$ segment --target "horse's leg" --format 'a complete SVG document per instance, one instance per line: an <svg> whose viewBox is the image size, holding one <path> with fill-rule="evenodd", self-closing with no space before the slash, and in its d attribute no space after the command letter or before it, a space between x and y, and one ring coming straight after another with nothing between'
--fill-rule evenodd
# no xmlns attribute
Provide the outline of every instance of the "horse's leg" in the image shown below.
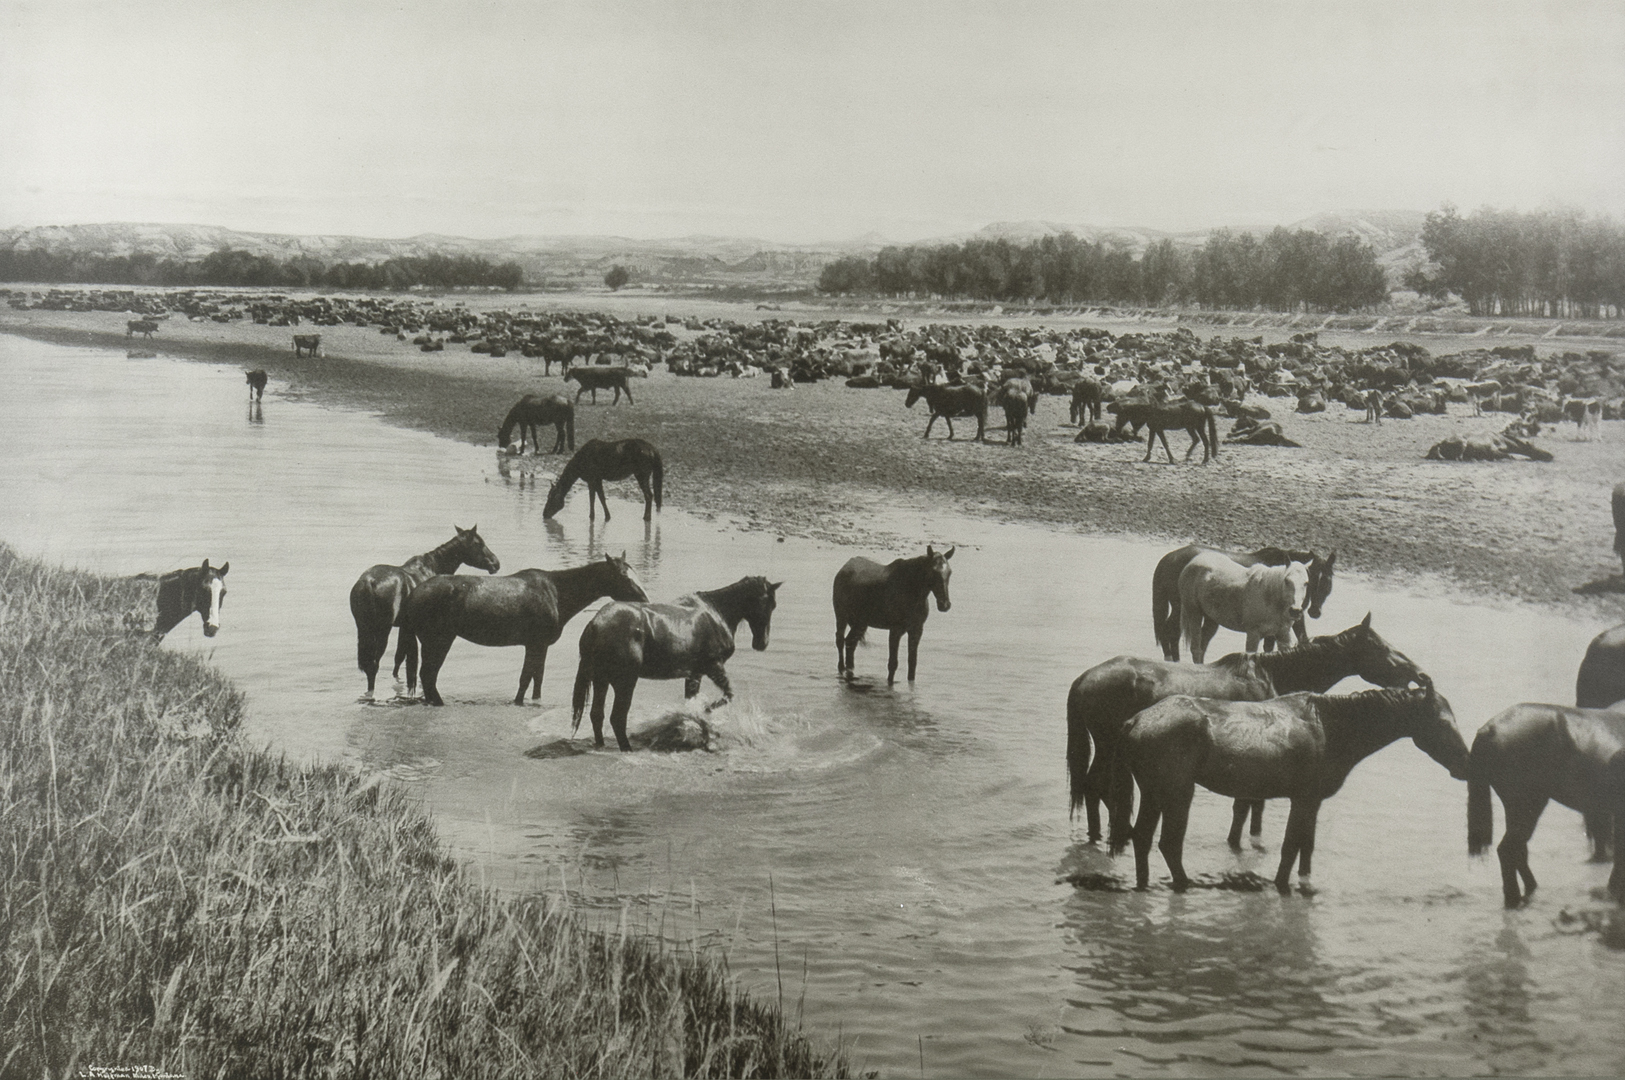
<svg viewBox="0 0 1625 1080"><path fill-rule="evenodd" d="M1132 829L1135 782L1131 772L1123 758L1120 744L1115 739L1110 743L1108 774L1110 787L1108 805L1109 845L1113 854L1119 853L1128 843Z"/></svg>
<svg viewBox="0 0 1625 1080"><path fill-rule="evenodd" d="M618 387L618 389L624 390L630 404L636 404L631 393L629 383L625 383Z"/></svg>
<svg viewBox="0 0 1625 1080"><path fill-rule="evenodd" d="M1150 427L1148 433L1148 437L1147 448L1143 463L1149 462L1154 448L1156 435L1157 433L1155 427Z"/></svg>
<svg viewBox="0 0 1625 1080"><path fill-rule="evenodd" d="M866 626L854 622L849 629L845 653L846 671L849 677L855 673L855 652L857 645L865 633Z"/></svg>
<svg viewBox="0 0 1625 1080"><path fill-rule="evenodd" d="M538 699L543 679L548 646L544 644L539 646L527 646L525 659L522 669L519 690L514 701L515 705L523 705L527 681L530 682L533 700Z"/></svg>
<svg viewBox="0 0 1625 1080"><path fill-rule="evenodd" d="M1502 802L1506 820L1505 833L1496 850L1502 873L1504 900L1507 907L1516 907L1528 901L1537 887L1537 883L1528 865L1528 844L1547 802L1547 797L1508 800L1503 794ZM1518 886L1521 877L1524 889Z"/></svg>
<svg viewBox="0 0 1625 1080"><path fill-rule="evenodd" d="M421 674L423 689L423 698L426 704L443 707L443 701L437 690L437 677L455 637L455 635L441 637L425 638L421 640L422 656Z"/></svg>
<svg viewBox="0 0 1625 1080"><path fill-rule="evenodd" d="M898 665L898 654L900 642L904 633L903 629L892 629L889 633L889 643L888 676L887 681L888 685L894 684L896 672Z"/></svg>
<svg viewBox="0 0 1625 1080"><path fill-rule="evenodd" d="M1204 438L1196 429L1188 429L1188 433L1191 434L1191 442L1184 459L1187 464L1190 460L1199 441L1204 446L1204 464L1207 460L1205 436Z"/></svg>
<svg viewBox="0 0 1625 1080"><path fill-rule="evenodd" d="M923 631L923 626L916 626L909 629L908 634L908 658L907 679L911 684L915 681L916 673L918 647Z"/></svg>
<svg viewBox="0 0 1625 1080"><path fill-rule="evenodd" d="M684 679L684 695L685 701L691 699L697 695L701 688L701 676L691 674Z"/></svg>
<svg viewBox="0 0 1625 1080"><path fill-rule="evenodd" d="M1603 806L1595 806L1584 812L1585 831L1593 846L1593 852L1588 861L1595 863L1605 863L1610 861L1610 855L1612 828L1612 814L1610 808Z"/></svg>
<svg viewBox="0 0 1625 1080"><path fill-rule="evenodd" d="M976 437L976 441L983 442L985 441L984 435L985 431L985 413L977 414L978 426L978 432ZM1020 432L1018 430L1018 445Z"/></svg>
<svg viewBox="0 0 1625 1080"><path fill-rule="evenodd" d="M951 442L954 438L954 430L952 420L952 416L947 413L942 414L948 428L948 438Z"/></svg>
<svg viewBox="0 0 1625 1080"><path fill-rule="evenodd" d="M593 701L590 713L594 735L594 745L599 748L604 747L603 728L605 713L605 704L609 688L609 679L605 676L595 678L593 684Z"/></svg>
<svg viewBox="0 0 1625 1080"><path fill-rule="evenodd" d="M1250 630L1246 632L1246 644L1245 649L1247 653L1254 653L1258 651L1260 643L1262 639L1262 635L1254 631Z"/></svg>
<svg viewBox="0 0 1625 1080"><path fill-rule="evenodd" d="M714 709L730 702L733 696L729 679L722 663L718 662L705 670L705 674L723 692L723 697L707 708Z"/></svg>
<svg viewBox="0 0 1625 1080"><path fill-rule="evenodd" d="M1290 881L1292 868L1306 842L1312 847L1314 820L1318 816L1319 800L1307 798L1293 798L1283 841L1281 859L1275 881L1278 892L1284 895L1290 895L1291 889Z"/></svg>
<svg viewBox="0 0 1625 1080"><path fill-rule="evenodd" d="M840 675L846 671L846 661L845 638L846 622L838 616L835 640L837 655L837 671Z"/></svg>
<svg viewBox="0 0 1625 1080"><path fill-rule="evenodd" d="M1243 828L1248 814L1249 800L1239 799L1234 799L1232 811L1232 824L1227 840L1228 846L1234 851L1239 852L1242 848L1241 840Z"/></svg>
<svg viewBox="0 0 1625 1080"><path fill-rule="evenodd" d="M401 646L405 651L407 697L412 697L416 691L419 671L419 643L415 634L407 633L403 627Z"/></svg>
<svg viewBox="0 0 1625 1080"><path fill-rule="evenodd" d="M1261 837L1262 831L1262 816L1265 804L1264 799L1249 800L1251 816L1251 822L1249 832L1250 837L1255 838Z"/></svg>
<svg viewBox="0 0 1625 1080"><path fill-rule="evenodd" d="M1183 867L1182 851L1191 802L1194 795L1194 783L1173 792L1164 805L1161 837L1158 845L1173 878L1172 887L1177 892L1184 892L1190 883Z"/></svg>
<svg viewBox="0 0 1625 1080"><path fill-rule="evenodd" d="M602 479L594 482L593 486L589 493L589 500L594 490L596 492L597 498L603 509L606 523L611 519L610 510L607 504L607 499Z"/></svg>
<svg viewBox="0 0 1625 1080"><path fill-rule="evenodd" d="M610 720L620 751L625 752L632 749L627 733L627 720L632 699L638 680L636 674L617 680L613 685L615 692L614 703L610 713Z"/></svg>
<svg viewBox="0 0 1625 1080"><path fill-rule="evenodd" d="M1136 868L1136 890L1148 889L1149 877L1149 855L1161 813L1160 805L1155 793L1142 788L1139 814L1134 824L1132 836Z"/></svg>
<svg viewBox="0 0 1625 1080"><path fill-rule="evenodd" d="M932 428L939 414L932 412L928 421L928 425L922 438L928 439Z"/></svg>
<svg viewBox="0 0 1625 1080"><path fill-rule="evenodd" d="M1298 871L1300 880L1311 876L1311 861L1314 848L1318 815L1318 802L1313 812L1309 814L1300 839L1300 848L1298 860Z"/></svg>
<svg viewBox="0 0 1625 1080"><path fill-rule="evenodd" d="M653 493L649 481L648 473L638 472L635 477L645 498L645 513L643 519L647 522L652 520L653 500Z"/></svg>
<svg viewBox="0 0 1625 1080"><path fill-rule="evenodd" d="M1298 645L1301 646L1308 643L1309 637L1306 630L1305 616L1301 613L1295 620L1293 624L1293 631Z"/></svg>

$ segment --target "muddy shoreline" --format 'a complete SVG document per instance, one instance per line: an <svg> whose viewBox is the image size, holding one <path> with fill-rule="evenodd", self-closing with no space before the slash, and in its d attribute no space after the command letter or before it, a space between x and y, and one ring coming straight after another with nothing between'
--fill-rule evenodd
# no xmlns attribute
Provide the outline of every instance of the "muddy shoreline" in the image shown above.
<svg viewBox="0 0 1625 1080"><path fill-rule="evenodd" d="M1473 418L1466 409L1373 427L1336 405L1325 414L1299 418L1287 399L1260 399L1304 449L1227 447L1218 463L1165 465L1161 447L1146 465L1143 445L1075 446L1063 398L1043 399L1021 449L1008 449L995 429L984 446L965 437L921 439L927 415L904 410L901 392L850 390L834 382L773 392L763 379L681 379L660 372L634 384L636 405L580 404L577 439L640 436L657 443L667 460L666 499L687 509L735 518L747 527L879 546L911 540L869 533L863 510L877 501L900 501L1099 534L1122 534L1239 548L1275 543L1338 550L1340 567L1395 580L1433 576L1476 595L1591 608L1602 623L1625 616L1625 587L1612 546L1608 491L1625 473L1625 423L1605 422L1601 440L1579 443L1570 424L1538 440L1558 456L1554 463L1454 464L1422 461L1427 446L1448 434L1494 429L1504 418ZM520 393L565 388L558 376L542 378L540 360L496 360L462 351L427 355L375 333L346 327L324 335L323 357L296 359L285 343L288 331L241 325L169 323L158 340L129 339L112 313L0 312L0 331L67 345L150 351L169 356L263 368L291 394L369 410L396 424L494 448L496 424ZM1429 342L1435 354L1471 347L1467 341ZM543 459L550 473L563 459Z"/></svg>

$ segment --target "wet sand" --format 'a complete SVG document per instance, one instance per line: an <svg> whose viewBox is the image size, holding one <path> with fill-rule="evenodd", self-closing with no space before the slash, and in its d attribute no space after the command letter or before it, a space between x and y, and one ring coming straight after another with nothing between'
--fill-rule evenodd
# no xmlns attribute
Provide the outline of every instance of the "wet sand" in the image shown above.
<svg viewBox="0 0 1625 1080"><path fill-rule="evenodd" d="M1064 398L1042 399L1021 448L1005 447L998 410L989 415L989 446L973 442L974 420L955 423L957 439L949 443L940 421L927 442L923 406L907 411L899 390L849 390L836 381L774 392L765 379L680 379L661 371L633 383L636 405L580 402L577 439L639 437L655 442L667 461L665 497L672 504L781 533L912 547L930 539L867 535L866 509L882 503L934 504L1000 519L1033 521L1087 533L1135 535L1240 548L1270 543L1338 550L1340 566L1395 579L1435 577L1449 588L1593 610L1600 622L1619 621L1625 602L1608 503L1611 486L1625 477L1625 422L1604 422L1599 441L1580 442L1571 423L1549 430L1535 441L1555 454L1555 462L1451 463L1423 461L1427 447L1449 434L1496 430L1510 417L1472 417L1467 406L1452 405L1450 414L1372 425L1336 403L1322 415L1296 417L1293 399L1259 399L1303 449L1226 447L1215 464L1168 464L1160 446L1148 465L1143 444L1075 445ZM301 395L367 408L398 424L494 447L496 426L520 393L567 389L557 374L544 379L540 359L490 358L456 345L429 355L372 328L323 327L323 357L295 359L288 328L169 319L152 341L126 338L122 314L2 310L0 330L62 343L138 350L260 367ZM751 306L650 296L641 310L741 319L830 317L826 312L755 312ZM480 298L475 307L585 308L596 305L592 296ZM1482 338L1433 335L1424 342L1435 355L1483 345ZM1540 342L1541 351L1608 347L1609 342ZM617 297L614 312L626 318L640 309L636 301ZM1170 438L1176 459L1183 456L1186 436ZM1380 342L1349 334L1350 347ZM1291 332L1257 331L1270 341ZM547 473L563 461L543 458ZM1130 326L1101 321L1118 333Z"/></svg>

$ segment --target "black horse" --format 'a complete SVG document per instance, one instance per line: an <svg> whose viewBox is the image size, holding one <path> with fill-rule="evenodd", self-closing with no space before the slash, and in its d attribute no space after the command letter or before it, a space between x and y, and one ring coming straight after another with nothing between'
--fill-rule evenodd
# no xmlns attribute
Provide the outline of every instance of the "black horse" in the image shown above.
<svg viewBox="0 0 1625 1080"><path fill-rule="evenodd" d="M1006 420L1006 445L1018 446L1022 444L1024 431L1031 408L1031 403L1036 395L1032 394L1027 380L1023 379L1005 381L998 392L999 402L1004 412Z"/></svg>
<svg viewBox="0 0 1625 1080"><path fill-rule="evenodd" d="M407 658L409 691L415 682L418 652L421 647L424 702L438 706L444 704L437 690L437 675L457 636L487 647L524 646L526 651L515 705L523 704L526 688L533 687L532 698L539 698L548 647L557 641L565 624L591 602L606 595L615 600L648 600L623 555L618 558L609 556L581 567L557 571L530 569L498 578L454 574L430 577L408 596L402 618L402 636L411 635Z"/></svg>
<svg viewBox="0 0 1625 1080"><path fill-rule="evenodd" d="M627 716L638 679L685 679L684 696L691 699L699 692L702 676L710 678L725 695L712 708L731 700L733 691L723 666L735 650L735 635L740 621L747 621L752 631L752 648L762 652L768 647L771 618L779 585L759 576L745 578L720 590L696 592L669 604L627 602L606 604L582 632L579 645L580 661L573 692L573 733L581 722L589 686L593 689L592 719L595 745L604 746L603 725L608 690L612 687L616 695L610 719L620 750L628 751Z"/></svg>
<svg viewBox="0 0 1625 1080"><path fill-rule="evenodd" d="M950 441L954 437L952 421L953 417L975 417L978 422L977 441L983 441L987 414L987 397L981 388L970 384L942 385L920 383L910 388L904 405L910 408L923 397L932 413L923 437L927 439L936 419L940 417L947 421Z"/></svg>
<svg viewBox="0 0 1625 1080"><path fill-rule="evenodd" d="M561 453L567 446L571 451L575 451L574 424L574 404L562 395L539 395L525 394L508 412L497 433L498 446L504 448L517 425L520 435L519 451L523 454L527 433L535 453L540 454L540 443L537 431L539 426L551 423L556 427L556 438L552 453Z"/></svg>
<svg viewBox="0 0 1625 1080"><path fill-rule="evenodd" d="M895 682L900 640L906 631L909 640L907 678L911 684L915 679L918 646L929 611L928 596L935 595L939 612L947 612L951 606L948 585L952 573L948 563L956 548L938 554L929 544L925 555L909 559L897 559L884 566L864 557L852 557L836 574L833 587L833 603L837 625L838 673L853 675L855 649L869 625L889 630L888 685Z"/></svg>
<svg viewBox="0 0 1625 1080"><path fill-rule="evenodd" d="M1332 591L1336 552L1323 557L1312 551L1300 551L1268 546L1241 555L1191 544L1164 555L1154 570L1152 583L1153 625L1155 636L1167 660L1178 661L1181 626L1179 579L1184 569L1195 556L1203 552L1219 552L1243 567L1255 565L1286 566L1293 562L1305 563L1309 570L1308 596L1305 611L1309 617L1320 618L1323 605ZM1300 645L1310 640L1301 616L1294 622L1294 632ZM1266 648L1286 645L1266 641Z"/></svg>
<svg viewBox="0 0 1625 1080"><path fill-rule="evenodd" d="M1156 441L1160 438L1170 464L1175 463L1165 435L1166 430L1185 430L1192 438L1184 459L1188 462L1199 442L1204 448L1203 465L1220 454L1214 409L1197 403L1185 401L1163 402L1121 402L1116 406L1117 418L1115 429L1120 432L1127 423L1137 428L1143 424L1149 428L1146 454L1143 460L1149 463Z"/></svg>
<svg viewBox="0 0 1625 1080"><path fill-rule="evenodd" d="M645 498L645 521L652 520L652 509L662 508L663 465L660 453L652 444L640 439L611 441L594 439L585 444L573 455L549 490L543 513L544 518L551 518L562 508L569 490L578 479L587 482L589 493L589 520L595 519L595 500L603 505L606 521L611 517L603 487L603 482L635 477ZM578 367L575 371L592 370Z"/></svg>
<svg viewBox="0 0 1625 1080"><path fill-rule="evenodd" d="M1093 421L1100 421L1104 394L1104 388L1100 381L1091 377L1083 376L1072 386L1070 412L1072 424L1082 424L1086 412Z"/></svg>
<svg viewBox="0 0 1625 1080"><path fill-rule="evenodd" d="M321 339L321 334L311 334L309 335L293 335L293 342L296 354L296 358L303 355L307 352L312 357L318 356Z"/></svg>
<svg viewBox="0 0 1625 1080"><path fill-rule="evenodd" d="M465 563L493 574L500 570L500 562L479 536L476 526L467 530L454 526L455 537L428 552L412 557L404 565L377 564L361 574L350 592L350 608L356 625L358 666L367 677L367 696L373 695L380 660L386 650L391 629L400 625L406 599L417 585L436 575L453 573ZM398 640L394 674L397 678L403 661L412 649L404 629Z"/></svg>
<svg viewBox="0 0 1625 1080"><path fill-rule="evenodd" d="M268 380L267 374L262 368L246 372L246 381L249 388L250 398L256 400L262 399Z"/></svg>
<svg viewBox="0 0 1625 1080"><path fill-rule="evenodd" d="M591 390L594 405L596 402L596 390L614 388L615 396L611 404L617 404L623 391L630 404L635 404L628 381L630 373L627 367L607 367L578 365L567 370L563 377L567 381L575 380L579 387L574 399L578 402L581 394Z"/></svg>
<svg viewBox="0 0 1625 1080"><path fill-rule="evenodd" d="M173 628L195 611L203 618L205 637L214 637L220 629L220 612L226 592L223 580L229 570L229 561L214 569L206 558L200 566L176 570L162 575L158 580L157 614L151 640L155 645Z"/></svg>

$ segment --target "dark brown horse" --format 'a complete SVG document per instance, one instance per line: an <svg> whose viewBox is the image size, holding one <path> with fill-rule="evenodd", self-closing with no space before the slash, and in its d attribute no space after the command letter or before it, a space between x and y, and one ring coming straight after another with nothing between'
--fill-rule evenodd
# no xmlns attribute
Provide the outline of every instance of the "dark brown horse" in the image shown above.
<svg viewBox="0 0 1625 1080"><path fill-rule="evenodd" d="M246 372L246 381L249 388L250 399L261 400L268 382L268 375L262 368Z"/></svg>
<svg viewBox="0 0 1625 1080"><path fill-rule="evenodd" d="M1606 708L1625 700L1625 623L1598 634L1589 645L1579 670L1576 683L1576 706L1582 708Z"/></svg>
<svg viewBox="0 0 1625 1080"><path fill-rule="evenodd" d="M986 395L980 387L968 384L942 385L919 383L909 389L904 406L910 408L923 397L932 413L923 437L928 439L931 428L939 417L947 422L950 440L954 438L952 420L956 417L975 417L978 422L977 441L984 441L984 436L988 403Z"/></svg>
<svg viewBox="0 0 1625 1080"><path fill-rule="evenodd" d="M414 636L407 657L409 690L415 680L418 652L421 647L424 702L431 705L444 705L437 689L437 675L454 641L459 637L487 647L525 646L525 655L515 705L523 704L526 688L532 688L532 698L539 698L548 647L557 641L565 624L591 602L606 595L615 600L648 600L622 553L621 558L607 557L583 567L557 571L529 569L501 577L480 578L469 575L432 576L409 595L402 618L402 633Z"/></svg>
<svg viewBox="0 0 1625 1080"><path fill-rule="evenodd" d="M1143 460L1149 463L1156 441L1160 438L1170 464L1175 463L1165 435L1166 430L1185 430L1192 438L1184 460L1189 461L1199 442L1204 450L1203 465L1220 453L1214 412L1210 407L1189 401L1175 401L1166 403L1148 402L1123 402L1116 405L1117 419L1114 430L1120 432L1125 425L1133 425L1136 430L1143 424L1149 428L1146 454Z"/></svg>
<svg viewBox="0 0 1625 1080"><path fill-rule="evenodd" d="M906 632L909 641L907 679L911 683L915 681L918 646L929 611L928 598L934 594L939 612L947 612L951 606L948 585L952 573L948 563L956 548L937 554L929 544L925 555L909 559L897 559L884 566L864 557L852 557L836 574L833 587L833 602L837 625L838 672L853 675L855 648L869 626L889 630L888 686L895 682L900 640Z"/></svg>
<svg viewBox="0 0 1625 1080"><path fill-rule="evenodd" d="M1423 677L1416 665L1371 629L1370 614L1360 623L1335 635L1316 637L1300 647L1272 653L1233 653L1204 666L1120 656L1087 670L1072 685L1067 702L1067 758L1070 783L1070 814L1085 806L1090 840L1100 839L1099 801L1106 800L1110 821L1110 841L1115 852L1127 844L1133 801L1131 778L1117 756L1122 729L1132 716L1165 697L1177 694L1231 700L1259 700L1302 691L1322 693L1353 674L1381 687L1402 687ZM1254 836L1261 832L1261 803L1236 802L1229 845L1240 849L1242 823L1251 810Z"/></svg>
<svg viewBox="0 0 1625 1080"><path fill-rule="evenodd" d="M509 438L517 426L520 434L519 452L523 454L528 433L535 454L541 454L538 426L553 424L556 429L556 438L552 453L562 453L567 446L571 451L575 451L574 424L574 404L562 395L541 395L525 394L508 412L497 433L498 448L507 447Z"/></svg>
<svg viewBox="0 0 1625 1080"><path fill-rule="evenodd" d="M581 394L591 390L592 400L596 405L596 389L614 389L615 395L612 404L617 404L623 391L631 404L635 404L628 381L629 369L624 367L592 366L578 365L567 370L564 376L565 381L574 380L579 385L575 399L578 403Z"/></svg>
<svg viewBox="0 0 1625 1080"><path fill-rule="evenodd" d="M1537 885L1528 863L1528 844L1546 804L1552 800L1582 812L1591 830L1597 822L1609 822L1616 837L1625 836L1625 711L1575 708L1525 702L1503 711L1482 727L1475 738L1468 768L1468 843L1470 854L1482 854L1494 835L1490 790L1500 796L1505 816L1505 833L1497 848L1506 907L1516 907L1527 902ZM1625 901L1625 866L1617 847L1608 887L1613 898Z"/></svg>
<svg viewBox="0 0 1625 1080"><path fill-rule="evenodd" d="M350 595L350 608L356 625L358 666L367 677L367 697L373 694L380 660L386 650L391 629L400 625L405 601L416 586L436 575L454 573L460 566L467 564L494 574L500 569L500 562L478 534L477 525L467 530L454 526L455 534L452 539L425 553L410 558L402 565L378 564L363 572L353 586ZM402 662L413 648L404 630L399 636L393 674L398 678Z"/></svg>
<svg viewBox="0 0 1625 1080"><path fill-rule="evenodd" d="M1426 679L1418 690L1381 689L1339 696L1299 693L1261 701L1234 702L1178 695L1167 697L1136 715L1123 727L1123 753L1141 792L1141 807L1133 828L1137 889L1148 887L1150 848L1160 819L1163 825L1160 846L1178 892L1189 886L1182 862L1183 841L1195 785L1237 799L1290 798L1292 803L1275 881L1278 891L1289 894L1292 865L1297 861L1300 877L1310 875L1319 805L1338 791L1353 768L1367 756L1406 736L1459 780L1467 778L1468 754L1448 703Z"/></svg>
<svg viewBox="0 0 1625 1080"><path fill-rule="evenodd" d="M593 689L592 719L595 745L604 746L603 725L608 689L614 688L615 698L610 720L620 750L631 749L626 730L628 710L639 679L685 679L684 696L692 699L699 691L702 676L710 678L724 694L712 709L732 699L732 691L724 666L735 650L735 635L740 621L747 621L752 631L752 646L757 652L767 649L778 584L761 577L747 577L722 589L694 593L669 604L613 603L604 606L583 631L580 640L580 663L574 687L572 735L581 722L589 686Z"/></svg>
<svg viewBox="0 0 1625 1080"><path fill-rule="evenodd" d="M999 390L998 397L1006 418L1006 445L1018 446L1022 444L1024 431L1030 410L1030 399L1036 395L1022 389L1022 384L1027 384L1027 380L1008 380Z"/></svg>
<svg viewBox="0 0 1625 1080"><path fill-rule="evenodd" d="M312 334L308 335L293 335L293 342L297 358L307 352L313 357L319 355L319 350L321 338L321 334Z"/></svg>
<svg viewBox="0 0 1625 1080"><path fill-rule="evenodd" d="M157 613L151 640L155 645L173 628L195 611L202 617L204 635L211 638L219 632L221 608L226 592L223 580L229 570L229 561L214 569L206 558L200 566L176 570L162 575L158 580Z"/></svg>
<svg viewBox="0 0 1625 1080"><path fill-rule="evenodd" d="M1083 423L1086 415L1094 421L1100 421L1104 394L1104 388L1100 381L1091 377L1085 376L1078 379L1072 386L1070 411L1071 421L1075 424Z"/></svg>
<svg viewBox="0 0 1625 1080"><path fill-rule="evenodd" d="M1305 614L1318 619L1332 590L1336 551L1323 557L1312 551L1300 551L1267 546L1248 553L1231 553L1192 544L1170 552L1163 556L1154 570L1152 586L1153 622L1155 637L1168 661L1178 661L1181 626L1179 578L1186 565L1199 553L1219 551L1241 566L1286 566L1293 562L1305 563L1309 571L1309 586ZM1299 617L1293 626L1299 645L1308 640L1303 618Z"/></svg>
<svg viewBox="0 0 1625 1080"><path fill-rule="evenodd" d="M635 477L645 498L645 521L652 520L652 510L663 507L663 464L660 453L652 444L640 439L610 441L593 439L583 445L566 464L558 478L550 487L543 511L544 518L552 518L563 506L569 490L578 479L587 482L589 493L589 520L595 519L595 500L603 505L606 522L611 518L603 487L604 482Z"/></svg>

